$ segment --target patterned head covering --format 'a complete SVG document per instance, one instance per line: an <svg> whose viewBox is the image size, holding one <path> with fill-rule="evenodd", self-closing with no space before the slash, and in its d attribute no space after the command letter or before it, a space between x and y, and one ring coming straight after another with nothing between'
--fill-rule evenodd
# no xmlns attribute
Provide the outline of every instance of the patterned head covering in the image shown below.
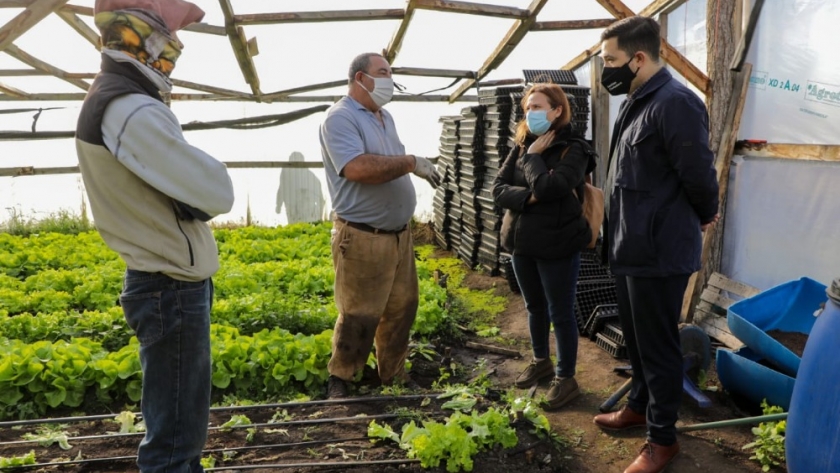
<svg viewBox="0 0 840 473"><path fill-rule="evenodd" d="M103 48L119 51L158 71L168 77L172 71L183 47L176 34L178 30L203 18L204 12L194 4L181 0L97 0L94 9L94 20L102 35L102 44Z"/></svg>

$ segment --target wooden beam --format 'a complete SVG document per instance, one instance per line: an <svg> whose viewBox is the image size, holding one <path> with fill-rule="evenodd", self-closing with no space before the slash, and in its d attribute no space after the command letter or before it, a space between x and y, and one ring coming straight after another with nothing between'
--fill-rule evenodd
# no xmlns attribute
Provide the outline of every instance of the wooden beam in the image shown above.
<svg viewBox="0 0 840 473"><path fill-rule="evenodd" d="M417 0L408 0L406 6L402 20L397 28L386 49L384 55L389 64L393 63L401 48L403 40L413 16L415 8L416 8Z"/></svg>
<svg viewBox="0 0 840 473"><path fill-rule="evenodd" d="M764 2L764 0L755 0L755 2L752 6L746 28L740 38L739 43L734 56L730 65L730 69L733 71L740 71L741 67L742 67L747 55Z"/></svg>
<svg viewBox="0 0 840 473"><path fill-rule="evenodd" d="M392 74L397 75L432 77L465 78L470 78L475 77L476 72L465 70L433 69L409 67L392 67Z"/></svg>
<svg viewBox="0 0 840 473"><path fill-rule="evenodd" d="M277 101L286 97L297 94L313 91L327 89L344 85L347 85L348 81L347 79L327 82L308 85L279 91L263 95L262 98L265 102Z"/></svg>
<svg viewBox="0 0 840 473"><path fill-rule="evenodd" d="M761 143L739 142L736 146L735 154L747 156L768 157L772 158L815 161L840 162L840 145L819 145L797 144L765 143Z"/></svg>
<svg viewBox="0 0 840 473"><path fill-rule="evenodd" d="M301 162L279 161L236 161L234 162L223 162L228 169L276 169L280 168L309 169L324 168L323 161L305 161ZM79 174L79 166L51 167L22 166L18 167L0 168L0 177L16 177L44 175Z"/></svg>
<svg viewBox="0 0 840 473"><path fill-rule="evenodd" d="M0 28L0 51L4 50L18 38L55 10L65 4L69 0L35 0L30 4L20 13Z"/></svg>
<svg viewBox="0 0 840 473"><path fill-rule="evenodd" d="M596 0L597 4L598 3L612 15L617 19L621 19L626 18L631 16L635 16L635 13L620 0Z"/></svg>
<svg viewBox="0 0 840 473"><path fill-rule="evenodd" d="M26 98L16 97L9 95L0 95L0 102L19 101L81 101L85 99L86 93L30 93ZM216 101L239 102L262 101L264 96L257 97L251 96L245 98L214 94L172 93L171 101ZM298 103L333 103L342 99L344 95L303 96L296 95L291 96L273 97L271 102ZM452 96L446 95L395 95L391 101L398 102L450 102ZM458 97L455 101L460 102L477 102L478 98L476 95L466 95Z"/></svg>
<svg viewBox="0 0 840 473"><path fill-rule="evenodd" d="M752 65L747 63L735 79L733 86L733 102L729 102L726 124L715 160L715 169L717 174L719 189L719 201L722 207L718 212L723 215L727 192L731 162L742 117L752 70ZM691 323L693 319L693 312L691 308L696 306L706 282L705 271L711 253L712 241L717 233L722 230L716 226L706 229L703 235L703 243L701 257L701 268L699 272L693 274L690 280L683 299L682 315L687 323Z"/></svg>
<svg viewBox="0 0 840 473"><path fill-rule="evenodd" d="M330 11L298 12L270 13L261 13L233 15L233 22L239 26L287 23L312 23L346 21L398 20L404 18L404 11L400 9L373 9L369 10L352 10Z"/></svg>
<svg viewBox="0 0 840 473"><path fill-rule="evenodd" d="M587 62L592 57L596 55L600 52L601 42L599 42L584 51L566 64L560 68L572 70L577 69ZM666 10L678 2L682 2L686 0L655 0L639 12L639 16L651 17Z"/></svg>
<svg viewBox="0 0 840 473"><path fill-rule="evenodd" d="M573 20L567 21L555 21L535 22L531 27L531 31L559 31L572 30L595 29L605 28L616 21L613 17L608 19Z"/></svg>
<svg viewBox="0 0 840 473"><path fill-rule="evenodd" d="M705 95L710 94L709 77L704 73L672 46L663 38L661 44L660 56L669 64Z"/></svg>
<svg viewBox="0 0 840 473"><path fill-rule="evenodd" d="M532 24L536 22L536 18L548 0L533 0L528 8L529 16L525 19L519 20L513 25L500 43L487 59L477 73L475 77L464 81L457 90L450 95L450 102L454 101L468 90L504 61L515 48L528 32Z"/></svg>
<svg viewBox="0 0 840 473"><path fill-rule="evenodd" d="M204 23L194 23L185 27L183 30L192 32L201 33L219 36L226 36L226 29L222 26L212 25Z"/></svg>
<svg viewBox="0 0 840 473"><path fill-rule="evenodd" d="M607 168L609 163L610 141L610 95L600 83L603 66L603 60L599 57L595 57L590 64L590 85L591 97L592 139L598 158L594 182L595 186L602 187L606 180Z"/></svg>
<svg viewBox="0 0 840 473"><path fill-rule="evenodd" d="M10 96L22 99L27 99L29 96L29 94L21 90L11 86L1 83L0 84L0 92L9 96Z"/></svg>
<svg viewBox="0 0 840 473"><path fill-rule="evenodd" d="M185 27L183 30L188 31L215 35L220 36L226 36L226 29L222 26L211 25L204 23L194 23ZM59 11L62 13L70 13L83 16L93 16L93 8L74 5L64 5ZM30 2L33 0L18 0L25 2Z"/></svg>
<svg viewBox="0 0 840 473"><path fill-rule="evenodd" d="M101 46L101 43L99 34L75 14L67 11L57 11L57 15L63 20L72 28L90 43L99 51Z"/></svg>
<svg viewBox="0 0 840 473"><path fill-rule="evenodd" d="M0 0L0 8L26 8L33 3L34 0Z"/></svg>
<svg viewBox="0 0 840 473"><path fill-rule="evenodd" d="M208 85L201 84L183 80L175 79L171 79L173 85L194 90L225 96L244 98L251 99L252 95L247 93Z"/></svg>
<svg viewBox="0 0 840 473"><path fill-rule="evenodd" d="M54 76L80 88L86 91L89 89L89 84L83 80L74 78L67 77L67 72L32 56L10 43L5 49L4 52L24 63L39 70L46 72Z"/></svg>
<svg viewBox="0 0 840 473"><path fill-rule="evenodd" d="M259 78L251 54L249 53L247 44L242 27L235 24L234 15L230 0L219 0L220 5L225 18L225 25L226 33L244 78L251 88L253 94L258 97L261 95Z"/></svg>
<svg viewBox="0 0 840 473"><path fill-rule="evenodd" d="M11 77L32 76L36 76L51 75L36 69L7 69L5 70L0 70L0 77Z"/></svg>
<svg viewBox="0 0 840 473"><path fill-rule="evenodd" d="M418 0L416 7L420 9L430 10L442 12L468 14L475 15L524 20L530 16L531 12L527 10L513 7L501 6L453 0Z"/></svg>

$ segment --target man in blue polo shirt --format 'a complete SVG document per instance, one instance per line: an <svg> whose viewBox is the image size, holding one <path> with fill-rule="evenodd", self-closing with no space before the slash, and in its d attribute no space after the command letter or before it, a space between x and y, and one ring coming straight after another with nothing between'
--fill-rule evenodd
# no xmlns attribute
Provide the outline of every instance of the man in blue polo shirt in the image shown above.
<svg viewBox="0 0 840 473"><path fill-rule="evenodd" d="M335 326L329 370L328 395L331 399L347 396L347 384L366 363L371 347L375 343L379 375L383 384L411 383L404 366L408 348L409 333L415 318L418 304L418 284L411 233L408 224L415 210L416 195L409 173L425 178L434 188L440 183L440 177L432 163L425 158L407 155L397 133L392 116L382 107L390 101L394 89L390 65L384 57L375 53L365 53L356 57L350 66L348 94L329 109L319 135L330 195L336 216L332 236L332 253L335 272L335 298L339 316Z"/></svg>

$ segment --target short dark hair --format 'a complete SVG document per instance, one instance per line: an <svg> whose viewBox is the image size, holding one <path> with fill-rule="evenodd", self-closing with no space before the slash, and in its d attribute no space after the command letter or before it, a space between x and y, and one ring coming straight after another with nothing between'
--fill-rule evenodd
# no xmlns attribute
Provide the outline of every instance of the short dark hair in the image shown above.
<svg viewBox="0 0 840 473"><path fill-rule="evenodd" d="M385 58L381 54L377 53L370 52L361 54L355 57L351 63L348 74L348 78L351 84L355 80L355 76L357 72L362 72L367 73L367 71L370 66L370 58L375 56Z"/></svg>
<svg viewBox="0 0 840 473"><path fill-rule="evenodd" d="M614 37L617 39L618 48L630 56L639 51L647 53L654 61L658 61L661 42L660 35L660 24L652 18L640 16L632 16L620 20L613 23L602 32L601 37L602 42Z"/></svg>

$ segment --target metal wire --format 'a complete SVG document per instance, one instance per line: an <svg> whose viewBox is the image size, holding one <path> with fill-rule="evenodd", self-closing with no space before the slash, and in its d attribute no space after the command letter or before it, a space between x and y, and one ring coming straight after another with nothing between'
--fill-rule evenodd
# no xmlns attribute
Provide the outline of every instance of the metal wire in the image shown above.
<svg viewBox="0 0 840 473"><path fill-rule="evenodd" d="M252 465L243 465L208 468L204 470L208 472L215 471L249 470L260 469L278 469L301 468L326 468L337 467L342 468L358 466L387 465L394 465L414 463L419 463L420 459L404 459L402 460L386 460L364 461L325 462L309 463L274 464Z"/></svg>
<svg viewBox="0 0 840 473"><path fill-rule="evenodd" d="M239 425L222 428L221 426L209 427L207 431L212 431L242 429L262 427L277 427L299 425L307 425L344 422L364 422L376 419L390 419L402 417L400 414L380 414L374 415L317 419L312 419L266 423L262 423ZM141 436L145 435L144 431L136 433L119 433L100 435L73 437L67 439L68 442L84 440ZM0 446L29 444L42 442L39 440L20 440L22 441L1 442Z"/></svg>
<svg viewBox="0 0 840 473"><path fill-rule="evenodd" d="M370 438L366 436L364 437L353 437L337 439L320 440L281 444L271 444L204 450L203 454L264 449L300 447L305 447L323 444L340 444L352 441L368 440ZM127 456L96 458L45 463L40 463L28 465L23 465L7 467L9 469L19 469L40 468L56 466L61 466L92 463L113 462L136 460L137 456Z"/></svg>

